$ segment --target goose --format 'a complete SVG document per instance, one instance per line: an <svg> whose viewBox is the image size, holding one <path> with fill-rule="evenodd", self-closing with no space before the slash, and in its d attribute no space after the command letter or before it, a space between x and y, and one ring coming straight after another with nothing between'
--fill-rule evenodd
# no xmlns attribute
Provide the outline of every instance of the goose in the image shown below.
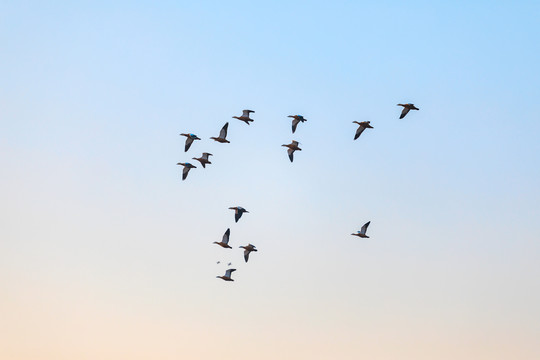
<svg viewBox="0 0 540 360"><path fill-rule="evenodd" d="M256 253L257 250L255 246L251 244L246 245L248 246L241 246L239 247L244 249L244 258L246 263L247 263L249 258L249 254L253 251L255 251Z"/></svg>
<svg viewBox="0 0 540 360"><path fill-rule="evenodd" d="M351 234L351 235L356 236L363 238L370 238L366 234L367 229L370 224L370 221L367 222L367 223L362 226L361 230L356 233Z"/></svg>
<svg viewBox="0 0 540 360"><path fill-rule="evenodd" d="M217 276L215 277L220 278L226 281L235 281L231 277L232 272L236 271L236 269L227 269L225 275L223 276Z"/></svg>
<svg viewBox="0 0 540 360"><path fill-rule="evenodd" d="M191 168L196 168L196 166L195 166L190 163L186 163L188 162L184 163L177 163L177 165L181 165L184 166L182 177L182 180L184 180L186 179L189 172Z"/></svg>
<svg viewBox="0 0 540 360"><path fill-rule="evenodd" d="M406 103L408 104L397 104L397 106L402 106L403 108L402 113L401 111L400 119L403 119L407 114L410 110L419 110L419 108L415 107L414 104L410 103Z"/></svg>
<svg viewBox="0 0 540 360"><path fill-rule="evenodd" d="M230 228L228 228L224 234L221 242L214 242L212 243L217 244L222 247L231 249L232 248L228 245L230 234Z"/></svg>
<svg viewBox="0 0 540 360"><path fill-rule="evenodd" d="M255 121L249 117L250 113L254 113L254 111L250 110L243 110L243 112L242 116L238 117L238 116L231 117L242 121L249 125L251 124L249 123Z"/></svg>
<svg viewBox="0 0 540 360"><path fill-rule="evenodd" d="M222 128L220 131L219 137L210 137L210 139L212 139L218 142L223 143L230 143L230 141L226 140L228 125L230 124L227 122Z"/></svg>
<svg viewBox="0 0 540 360"><path fill-rule="evenodd" d="M204 169L205 167L206 164L211 164L211 163L208 158L209 156L213 156L213 154L204 152L200 158L193 158L191 159L198 160L201 164Z"/></svg>
<svg viewBox="0 0 540 360"><path fill-rule="evenodd" d="M288 155L291 162L293 162L293 155L294 151L298 150L301 151L302 149L298 147L298 141L293 140L291 144L287 144L281 145L288 148Z"/></svg>
<svg viewBox="0 0 540 360"><path fill-rule="evenodd" d="M287 117L293 118L292 123L292 133L294 133L298 124L301 122L304 122L308 120L301 115L290 115Z"/></svg>
<svg viewBox="0 0 540 360"><path fill-rule="evenodd" d="M201 140L197 135L190 133L189 134L181 133L180 136L184 136L186 137L185 148L185 152L187 152L191 146L195 139L196 140Z"/></svg>
<svg viewBox="0 0 540 360"><path fill-rule="evenodd" d="M362 121L364 122L353 121L353 123L355 123L359 125L359 126L355 134L354 140L356 140L362 133L366 128L374 128L370 125L370 121Z"/></svg>
<svg viewBox="0 0 540 360"><path fill-rule="evenodd" d="M231 209L235 210L235 222L239 222L237 221L242 217L243 213L248 213L250 212L241 207L229 207L229 209Z"/></svg>

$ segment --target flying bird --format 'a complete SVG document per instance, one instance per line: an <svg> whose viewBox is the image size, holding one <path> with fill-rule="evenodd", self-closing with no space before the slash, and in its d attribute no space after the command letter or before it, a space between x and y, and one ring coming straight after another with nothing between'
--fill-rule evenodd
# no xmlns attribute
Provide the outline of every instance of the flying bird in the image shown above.
<svg viewBox="0 0 540 360"><path fill-rule="evenodd" d="M226 281L235 281L231 277L232 272L236 271L236 269L227 269L225 275L223 276L217 276L215 277L220 278Z"/></svg>
<svg viewBox="0 0 540 360"><path fill-rule="evenodd" d="M228 125L230 124L227 122L222 128L220 131L219 137L210 137L210 139L212 139L218 142L223 143L230 143L230 141L226 140Z"/></svg>
<svg viewBox="0 0 540 360"><path fill-rule="evenodd" d="M359 126L356 132L354 139L355 140L359 137L366 128L374 128L370 125L370 121L359 122L357 121L353 121L353 123L355 123L359 125Z"/></svg>
<svg viewBox="0 0 540 360"><path fill-rule="evenodd" d="M228 245L230 234L230 228L228 228L224 234L221 242L214 242L212 243L217 244L224 248L232 248Z"/></svg>
<svg viewBox="0 0 540 360"><path fill-rule="evenodd" d="M177 165L181 165L184 166L182 177L182 180L184 180L186 179L189 172L191 168L196 168L196 166L195 166L190 163L186 163L188 162L184 163L177 163Z"/></svg>
<svg viewBox="0 0 540 360"><path fill-rule="evenodd" d="M292 123L292 133L294 133L298 124L301 122L304 122L308 120L303 117L304 116L298 115L290 115L287 117L293 118Z"/></svg>
<svg viewBox="0 0 540 360"><path fill-rule="evenodd" d="M356 233L350 234L356 236L363 238L370 238L366 234L367 229L370 224L370 221L367 222L367 223L362 226L361 230Z"/></svg>
<svg viewBox="0 0 540 360"><path fill-rule="evenodd" d="M220 264L220 261L217 261L216 264Z"/></svg>
<svg viewBox="0 0 540 360"><path fill-rule="evenodd" d="M185 147L185 152L187 152L191 146L195 139L196 140L201 140L197 135L190 133L188 134L182 133L179 135L187 137L186 138Z"/></svg>
<svg viewBox="0 0 540 360"><path fill-rule="evenodd" d="M250 110L243 110L243 112L242 116L238 117L238 116L231 117L242 121L249 125L251 121L252 123L254 120L249 117L250 113L254 113L254 111Z"/></svg>
<svg viewBox="0 0 540 360"><path fill-rule="evenodd" d="M200 162L204 169L206 164L211 164L211 163L208 158L210 156L214 156L210 153L208 153L204 152L200 158L191 158Z"/></svg>
<svg viewBox="0 0 540 360"><path fill-rule="evenodd" d="M229 207L229 209L231 209L235 210L235 222L239 222L237 221L242 217L243 213L248 213L250 212L241 207Z"/></svg>
<svg viewBox="0 0 540 360"><path fill-rule="evenodd" d="M248 246L241 246L239 247L244 249L244 258L246 263L247 263L249 258L249 254L253 251L255 251L256 253L257 250L255 246L251 244L246 245Z"/></svg>
<svg viewBox="0 0 540 360"><path fill-rule="evenodd" d="M229 261L228 266L231 266L233 264L230 262Z"/></svg>
<svg viewBox="0 0 540 360"><path fill-rule="evenodd" d="M301 151L302 149L298 147L298 141L293 140L291 144L281 145L288 148L288 155L291 162L293 162L293 155L294 151L298 150Z"/></svg>
<svg viewBox="0 0 540 360"><path fill-rule="evenodd" d="M415 107L414 104L410 103L406 103L408 104L397 104L397 106L402 106L403 108L402 113L401 111L400 119L403 119L407 114L410 110L419 110L419 108Z"/></svg>

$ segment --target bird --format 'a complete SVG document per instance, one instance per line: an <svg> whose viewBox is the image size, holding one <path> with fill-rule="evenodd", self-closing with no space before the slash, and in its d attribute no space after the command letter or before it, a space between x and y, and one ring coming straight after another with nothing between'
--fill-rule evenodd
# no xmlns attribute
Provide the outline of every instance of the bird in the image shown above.
<svg viewBox="0 0 540 360"><path fill-rule="evenodd" d="M196 140L201 140L197 135L190 133L188 134L182 133L179 135L187 137L186 138L185 147L185 152L187 152L191 146L195 139Z"/></svg>
<svg viewBox="0 0 540 360"><path fill-rule="evenodd" d="M184 163L177 163L177 165L181 165L184 166L182 177L182 180L184 180L186 179L189 172L191 168L196 168L196 166L195 166L190 163L186 163L188 162Z"/></svg>
<svg viewBox="0 0 540 360"><path fill-rule="evenodd" d="M291 162L293 162L293 155L294 151L298 150L301 151L302 149L298 147L298 141L293 140L291 144L287 144L281 145L288 148L288 155Z"/></svg>
<svg viewBox="0 0 540 360"><path fill-rule="evenodd" d="M231 117L242 121L249 125L251 124L249 123L255 121L249 117L250 113L254 113L254 111L245 109L247 110L243 110L243 114L239 117L235 116Z"/></svg>
<svg viewBox="0 0 540 360"><path fill-rule="evenodd" d="M410 103L406 103L408 104L397 104L397 106L402 106L403 108L402 113L401 111L400 119L403 119L407 114L410 110L419 110L419 108L415 107L414 104Z"/></svg>
<svg viewBox="0 0 540 360"><path fill-rule="evenodd" d="M241 207L229 207L229 209L231 209L235 210L235 222L239 222L237 221L242 217L243 213L248 213L250 212Z"/></svg>
<svg viewBox="0 0 540 360"><path fill-rule="evenodd" d="M231 266L233 264L230 262L229 261L228 266Z"/></svg>
<svg viewBox="0 0 540 360"><path fill-rule="evenodd" d="M220 264L220 261L217 261L216 264Z"/></svg>
<svg viewBox="0 0 540 360"><path fill-rule="evenodd" d="M247 263L249 258L249 254L253 251L255 251L256 253L257 250L255 246L251 244L246 245L248 246L241 246L239 247L244 249L244 258L246 263Z"/></svg>
<svg viewBox="0 0 540 360"><path fill-rule="evenodd" d="M301 115L290 115L287 117L293 118L292 123L292 133L294 133L298 124L301 122L304 122L308 120Z"/></svg>
<svg viewBox="0 0 540 360"><path fill-rule="evenodd" d="M354 139L355 140L359 137L366 128L374 128L370 125L370 121L362 121L364 122L353 121L353 123L355 123L359 125L359 126L356 132Z"/></svg>
<svg viewBox="0 0 540 360"><path fill-rule="evenodd" d="M209 156L213 156L213 154L205 152L204 152L200 158L193 158L191 159L198 160L201 164L204 169L205 167L206 164L211 164L211 163L208 158Z"/></svg>
<svg viewBox="0 0 540 360"><path fill-rule="evenodd" d="M230 143L230 141L226 140L228 125L230 124L227 122L222 128L220 131L219 137L210 137L210 139L212 139L218 142L223 143Z"/></svg>
<svg viewBox="0 0 540 360"><path fill-rule="evenodd" d="M227 269L225 275L223 276L217 276L215 277L220 278L226 281L235 281L231 277L232 272L236 271L236 269Z"/></svg>
<svg viewBox="0 0 540 360"><path fill-rule="evenodd" d="M214 242L212 243L217 244L224 248L228 248L230 249L232 248L228 245L230 234L230 228L228 228L224 234L221 242Z"/></svg>
<svg viewBox="0 0 540 360"><path fill-rule="evenodd" d="M367 222L367 223L362 226L361 230L356 233L351 234L351 235L356 236L363 238L370 238L366 234L367 229L370 224L370 221Z"/></svg>

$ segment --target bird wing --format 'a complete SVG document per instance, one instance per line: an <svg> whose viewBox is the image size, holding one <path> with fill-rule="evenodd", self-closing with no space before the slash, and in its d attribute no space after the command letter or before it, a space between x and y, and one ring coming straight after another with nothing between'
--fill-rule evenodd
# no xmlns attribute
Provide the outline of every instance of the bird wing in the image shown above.
<svg viewBox="0 0 540 360"><path fill-rule="evenodd" d="M292 121L292 132L294 133L298 124L301 120L295 117Z"/></svg>
<svg viewBox="0 0 540 360"><path fill-rule="evenodd" d="M188 173L190 169L189 167L185 166L183 170L183 173L182 180L185 180L187 177Z"/></svg>
<svg viewBox="0 0 540 360"><path fill-rule="evenodd" d="M360 125L356 131L356 133L354 139L355 140L360 136L365 129L365 127L361 125Z"/></svg>
<svg viewBox="0 0 540 360"><path fill-rule="evenodd" d="M291 162L293 162L293 154L295 150L289 148L288 151L288 155Z"/></svg>
<svg viewBox="0 0 540 360"><path fill-rule="evenodd" d="M400 119L404 118L405 116L410 110L408 107L404 107L400 116Z"/></svg>
<svg viewBox="0 0 540 360"><path fill-rule="evenodd" d="M298 146L299 144L299 142L294 140L293 139L292 143L294 146Z"/></svg>
<svg viewBox="0 0 540 360"><path fill-rule="evenodd" d="M241 217L243 213L243 212L236 210L235 213L235 222L239 222L238 221Z"/></svg>
<svg viewBox="0 0 540 360"><path fill-rule="evenodd" d="M242 117L250 118L249 117L250 113L255 112L251 110L246 110L248 109L244 110L243 111Z"/></svg>
<svg viewBox="0 0 540 360"><path fill-rule="evenodd" d="M223 243L228 244L230 235L230 228L228 228L224 234L222 240Z"/></svg>
<svg viewBox="0 0 540 360"><path fill-rule="evenodd" d="M244 252L244 257L246 264L248 261L250 252L252 251L248 249L245 249Z"/></svg>
<svg viewBox="0 0 540 360"><path fill-rule="evenodd" d="M205 152L205 153L202 154L202 158L206 160L208 160L209 155L212 155L210 154Z"/></svg>
<svg viewBox="0 0 540 360"><path fill-rule="evenodd" d="M185 145L185 152L187 152L192 144L194 140L193 138L189 137L187 137Z"/></svg>
<svg viewBox="0 0 540 360"><path fill-rule="evenodd" d="M367 229L370 224L370 221L367 222L367 223L363 225L360 231L361 234L364 235L366 234Z"/></svg>
<svg viewBox="0 0 540 360"><path fill-rule="evenodd" d="M235 269L228 269L227 271L226 269L226 273L225 276L230 278L232 273L233 272L237 270Z"/></svg>
<svg viewBox="0 0 540 360"><path fill-rule="evenodd" d="M229 125L228 121L222 128L220 132L220 133L219 137L225 139L227 135L228 123Z"/></svg>

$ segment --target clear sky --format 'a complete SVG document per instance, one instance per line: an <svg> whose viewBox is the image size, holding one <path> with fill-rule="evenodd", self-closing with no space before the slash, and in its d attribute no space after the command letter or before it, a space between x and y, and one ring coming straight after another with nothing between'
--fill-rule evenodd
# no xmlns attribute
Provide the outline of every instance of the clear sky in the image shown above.
<svg viewBox="0 0 540 360"><path fill-rule="evenodd" d="M218 359L527 360L540 358L540 120L538 102L540 95L540 3L533 1L432 2L278 1L269 2L95 1L2 1L0 11L0 358L9 360ZM176 163L188 161L205 151L215 154L209 167L193 169L185 182ZM291 165L282 146L295 138L303 147ZM208 140L229 120L229 145ZM255 110L252 126L231 118L246 108ZM194 132L202 138L185 154L183 132ZM251 242L259 248L245 265L239 246ZM289 114L303 114L308 120L291 135ZM232 251L213 245L230 226ZM373 126L354 141L354 121L370 121ZM251 211L236 224L228 207L239 205ZM399 121L402 102L412 102L420 108ZM370 219L369 240L350 236ZM235 283L219 280L229 262L233 262Z"/></svg>

